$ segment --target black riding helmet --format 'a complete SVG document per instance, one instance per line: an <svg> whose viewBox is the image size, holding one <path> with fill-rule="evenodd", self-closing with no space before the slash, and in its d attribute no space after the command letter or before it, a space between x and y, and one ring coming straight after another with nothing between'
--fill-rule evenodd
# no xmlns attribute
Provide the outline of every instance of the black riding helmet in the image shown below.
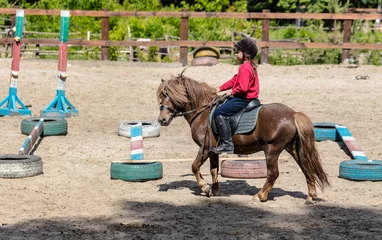
<svg viewBox="0 0 382 240"><path fill-rule="evenodd" d="M257 54L258 50L255 39L248 37L246 37L237 42L234 42L235 47L239 50L248 55L250 59L253 59Z"/></svg>

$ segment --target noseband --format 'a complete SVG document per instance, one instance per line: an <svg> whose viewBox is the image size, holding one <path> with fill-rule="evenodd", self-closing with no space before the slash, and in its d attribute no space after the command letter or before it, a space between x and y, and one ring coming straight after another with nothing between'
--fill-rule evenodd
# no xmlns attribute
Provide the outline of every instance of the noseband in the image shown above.
<svg viewBox="0 0 382 240"><path fill-rule="evenodd" d="M161 111L165 109L171 113L170 118L171 119L178 116L183 116L178 114L181 114L181 112L179 112L176 108L174 109L166 105L161 104L159 110L160 108L160 112ZM169 101L172 102L172 101L168 94L166 93L168 92L164 92L164 94Z"/></svg>
<svg viewBox="0 0 382 240"><path fill-rule="evenodd" d="M171 118L179 116L178 114L181 113L175 109L173 109L166 105L161 105L159 109L161 110L159 111L161 111L165 109L171 113Z"/></svg>

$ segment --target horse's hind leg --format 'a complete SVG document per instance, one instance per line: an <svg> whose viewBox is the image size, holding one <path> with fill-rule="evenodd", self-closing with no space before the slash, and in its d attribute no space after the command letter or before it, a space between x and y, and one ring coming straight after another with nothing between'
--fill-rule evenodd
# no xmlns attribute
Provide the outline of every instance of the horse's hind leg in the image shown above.
<svg viewBox="0 0 382 240"><path fill-rule="evenodd" d="M314 181L309 181L306 174L301 166L297 151L295 147L291 145L284 149L295 159L295 160L299 166L302 170L305 176L307 183L308 191L308 195L306 199L306 204L311 204L316 197L317 199L317 193L316 186Z"/></svg>
<svg viewBox="0 0 382 240"><path fill-rule="evenodd" d="M267 198L269 193L273 187L274 184L279 175L278 163L278 159L280 154L280 151L276 150L271 150L272 147L269 146L269 149L264 151L265 152L267 168L267 176L266 181L263 186L261 190L253 197L254 200L263 202L267 201Z"/></svg>

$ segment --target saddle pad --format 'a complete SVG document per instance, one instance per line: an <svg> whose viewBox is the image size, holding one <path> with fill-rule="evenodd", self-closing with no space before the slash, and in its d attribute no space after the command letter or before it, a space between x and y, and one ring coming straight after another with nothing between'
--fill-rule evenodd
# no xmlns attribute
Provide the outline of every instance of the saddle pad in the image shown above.
<svg viewBox="0 0 382 240"><path fill-rule="evenodd" d="M238 127L234 134L241 134L250 132L254 130L256 126L257 119L259 110L263 107L261 106L258 107L248 112L244 112L239 121Z"/></svg>
<svg viewBox="0 0 382 240"><path fill-rule="evenodd" d="M254 130L256 126L257 119L259 110L261 109L263 105L260 106L250 111L246 112L243 113L239 121L239 122L238 126L236 130L233 134L241 134L250 132ZM212 128L214 133L217 134L217 130L215 122L216 121L212 121L213 111L214 113L215 108L213 108L210 114L209 119Z"/></svg>

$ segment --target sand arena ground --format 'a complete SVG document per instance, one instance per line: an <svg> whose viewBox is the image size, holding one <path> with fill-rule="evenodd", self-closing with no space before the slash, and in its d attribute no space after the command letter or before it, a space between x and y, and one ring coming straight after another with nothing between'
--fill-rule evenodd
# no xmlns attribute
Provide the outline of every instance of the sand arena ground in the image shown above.
<svg viewBox="0 0 382 240"><path fill-rule="evenodd" d="M322 201L310 206L304 205L307 189L304 177L291 157L283 151L279 164L280 175L266 203L253 202L252 197L263 185L265 179L231 179L220 177L221 196L209 198L202 196L192 174L190 161L165 162L163 179L139 183L110 180L110 162L130 157L130 139L117 135L117 126L121 120L156 120L159 112L155 94L161 78L165 79L184 70L179 64L138 64L118 62L69 61L66 97L79 109L79 116L67 119L69 127L67 136L45 137L34 153L42 158L44 165L44 175L22 179L0 179L0 239L379 239L382 235L382 182L356 182L338 178L339 163L350 158L335 142L328 141L316 143L324 166L330 177L332 187L318 194ZM332 122L341 124L347 127L370 159L382 159L381 140L382 109L380 105L382 88L382 67L362 66L355 68L325 65L313 66L279 66L261 65L259 71L261 86L261 99L263 103L280 102L309 115L313 122ZM21 59L18 95L25 104L31 104L32 116L37 115L55 97L57 61ZM161 127L161 137L144 139L144 154L146 159L178 159L195 157L198 149L191 139L188 125L184 119L178 117L167 127ZM27 137L20 132L21 120L29 116L14 117L0 117L0 153L16 153ZM217 86L237 72L237 65L219 64L211 67L191 67L185 72L186 76ZM8 80L10 72L11 59L0 59L0 99L8 95ZM202 168L203 175L210 183L209 166L207 162ZM357 76L367 76L367 80L357 80ZM262 152L253 155L263 157Z"/></svg>

